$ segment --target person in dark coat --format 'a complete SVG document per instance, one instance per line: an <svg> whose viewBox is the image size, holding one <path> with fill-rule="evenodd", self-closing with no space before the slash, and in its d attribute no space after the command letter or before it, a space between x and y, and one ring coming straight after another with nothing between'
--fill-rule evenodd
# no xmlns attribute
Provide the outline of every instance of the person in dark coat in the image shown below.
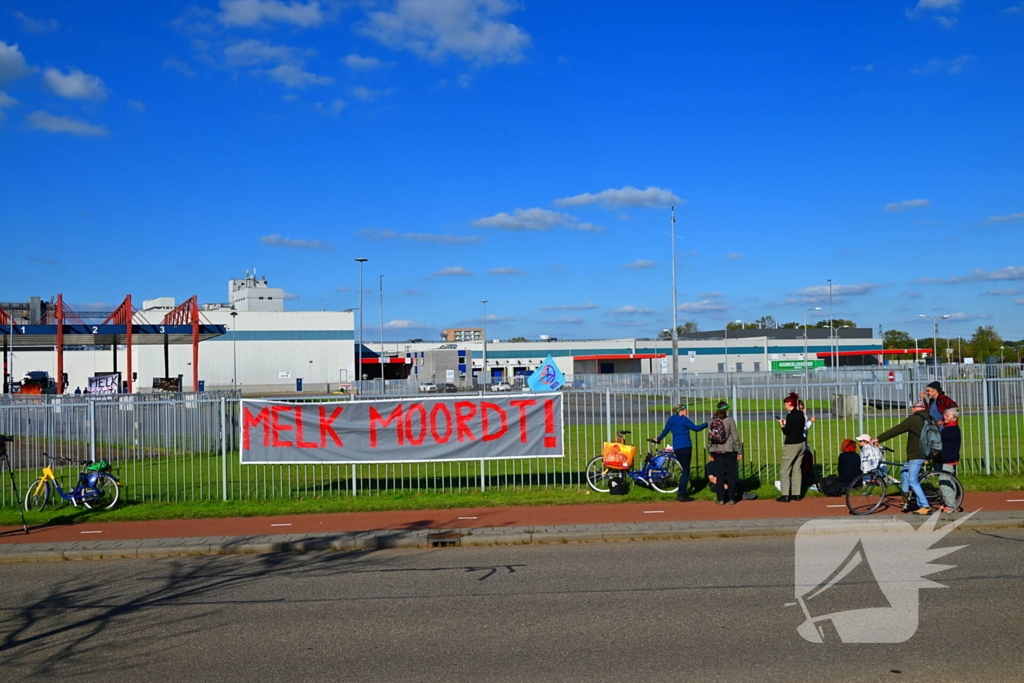
<svg viewBox="0 0 1024 683"><path fill-rule="evenodd" d="M714 459L716 481L719 485L717 491L717 504L735 504L741 500L738 483L738 462L743 458L742 443L735 421L729 414L729 405L723 401L719 401L712 420L721 420L724 433L724 442L716 444L710 442L710 435L708 446L709 455Z"/></svg>
<svg viewBox="0 0 1024 683"><path fill-rule="evenodd" d="M692 459L692 443L690 432L698 432L703 430L707 427L707 423L696 425L688 416L688 407L684 404L680 404L666 423L663 430L656 440L659 444L667 434L671 433L673 438L672 445L676 456L682 468L677 496L677 502L690 502L695 500L687 494L687 490Z"/></svg>
<svg viewBox="0 0 1024 683"><path fill-rule="evenodd" d="M841 452L838 459L838 470L837 481L844 486L848 487L862 474L861 469L861 465L857 442L851 439L844 439L841 445Z"/></svg>
<svg viewBox="0 0 1024 683"><path fill-rule="evenodd" d="M800 396L792 391L784 400L784 404L788 412L786 416L778 420L784 436L783 453L781 464L780 479L781 495L776 501L787 503L791 501L798 501L802 499L802 479L801 462L806 446L805 415L799 410Z"/></svg>

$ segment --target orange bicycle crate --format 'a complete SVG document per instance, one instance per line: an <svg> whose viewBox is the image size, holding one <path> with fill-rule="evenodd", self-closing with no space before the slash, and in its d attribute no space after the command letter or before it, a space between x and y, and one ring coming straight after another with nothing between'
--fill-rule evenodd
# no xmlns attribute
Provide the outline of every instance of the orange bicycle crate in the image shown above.
<svg viewBox="0 0 1024 683"><path fill-rule="evenodd" d="M635 454L635 446L617 443L605 442L602 449L603 463L606 468L613 469L627 470L631 468Z"/></svg>

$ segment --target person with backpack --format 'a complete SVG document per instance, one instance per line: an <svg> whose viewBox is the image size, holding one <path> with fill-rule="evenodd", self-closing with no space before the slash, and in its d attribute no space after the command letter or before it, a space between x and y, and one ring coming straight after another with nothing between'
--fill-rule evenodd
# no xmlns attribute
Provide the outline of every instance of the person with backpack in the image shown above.
<svg viewBox="0 0 1024 683"><path fill-rule="evenodd" d="M778 420L784 436L783 453L780 476L780 485L782 494L776 501L785 503L802 500L802 479L801 462L806 446L805 418L804 413L799 410L800 396L792 391L784 400L784 404L788 412L786 416Z"/></svg>
<svg viewBox="0 0 1024 683"><path fill-rule="evenodd" d="M729 406L725 401L719 401L712 419L708 425L708 451L714 462L717 485L717 496L716 503L720 505L727 503L734 505L741 499L738 477L738 461L742 459L742 443L735 421L729 414Z"/></svg>
<svg viewBox="0 0 1024 683"><path fill-rule="evenodd" d="M688 418L688 407L684 404L680 404L675 408L674 413L667 421L664 428L655 441L659 443L667 434L671 433L673 438L672 446L676 457L682 468L677 495L677 502L691 502L695 500L687 494L692 458L692 444L690 432L699 432L708 427L707 423L697 425Z"/></svg>
<svg viewBox="0 0 1024 683"><path fill-rule="evenodd" d="M906 449L907 462L901 469L901 484L904 494L913 491L914 497L909 505L904 506L904 512L912 512L916 515L927 515L931 513L929 505L920 483L920 473L928 457L936 450L941 450L941 439L937 426L928 413L928 407L924 400L919 399L912 404L911 415L894 427L879 435L870 442L874 445L879 444L902 434L908 434ZM916 498L916 508L913 502Z"/></svg>

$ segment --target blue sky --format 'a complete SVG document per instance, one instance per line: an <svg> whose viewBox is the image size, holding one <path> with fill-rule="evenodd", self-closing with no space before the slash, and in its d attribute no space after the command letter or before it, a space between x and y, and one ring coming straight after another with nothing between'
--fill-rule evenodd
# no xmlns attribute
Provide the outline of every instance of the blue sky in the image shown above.
<svg viewBox="0 0 1024 683"><path fill-rule="evenodd" d="M227 279L254 267L292 295L290 310L358 307L358 257L365 257L366 329L379 324L378 279L383 273L387 338L433 337L445 326L478 326L486 298L489 338L654 336L672 321L668 204L676 203L679 319L709 329L766 315L799 322L809 307L827 305L827 280L833 279L835 316L929 337L932 325L917 314L953 316L941 333L969 335L978 324L993 324L1008 339L1024 338L1024 159L1024 3L1011 0L910 0L906 2L513 2L509 0L388 0L359 2L254 0L76 3L14 0L0 13L0 217L5 251L2 301L57 294L81 309L113 307L126 295L225 301Z"/></svg>

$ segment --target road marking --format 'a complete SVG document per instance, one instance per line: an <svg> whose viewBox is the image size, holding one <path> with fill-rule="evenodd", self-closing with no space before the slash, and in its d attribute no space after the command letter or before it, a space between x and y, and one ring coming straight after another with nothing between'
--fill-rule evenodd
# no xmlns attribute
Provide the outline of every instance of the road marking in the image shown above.
<svg viewBox="0 0 1024 683"><path fill-rule="evenodd" d="M660 514L664 513L664 511L658 510L656 511L643 511L644 514Z"/></svg>
<svg viewBox="0 0 1024 683"><path fill-rule="evenodd" d="M102 531L82 531L79 533L84 534L100 534L104 532Z"/></svg>
<svg viewBox="0 0 1024 683"><path fill-rule="evenodd" d="M1024 502L1024 499L1008 499L1007 502Z"/></svg>
<svg viewBox="0 0 1024 683"><path fill-rule="evenodd" d="M848 507L845 505L828 505L825 507L832 508L839 508Z"/></svg>
<svg viewBox="0 0 1024 683"><path fill-rule="evenodd" d="M459 520L463 520L478 519L478 517L473 516L471 517L458 517Z"/></svg>
<svg viewBox="0 0 1024 683"><path fill-rule="evenodd" d="M273 523L269 526L274 527L290 526L293 524L289 523Z"/></svg>

